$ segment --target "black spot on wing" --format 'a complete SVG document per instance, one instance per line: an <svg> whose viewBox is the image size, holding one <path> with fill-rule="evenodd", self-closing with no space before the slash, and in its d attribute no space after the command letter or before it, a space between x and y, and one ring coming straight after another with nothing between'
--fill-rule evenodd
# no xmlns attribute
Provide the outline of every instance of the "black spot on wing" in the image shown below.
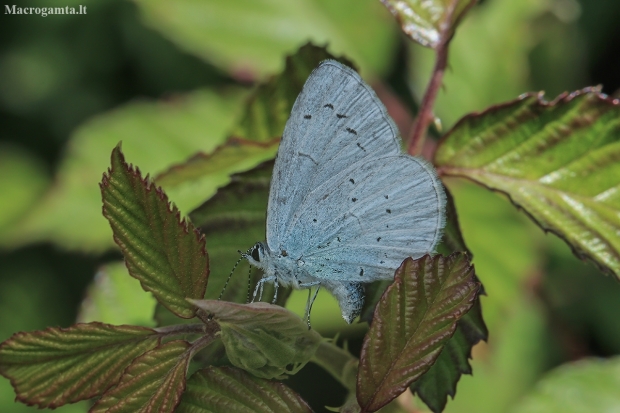
<svg viewBox="0 0 620 413"><path fill-rule="evenodd" d="M360 272L359 275L362 276L363 276L364 272L364 269L362 268L360 268Z"/></svg>
<svg viewBox="0 0 620 413"><path fill-rule="evenodd" d="M312 221L316 223L317 221L317 219L312 219L314 220Z"/></svg>
<svg viewBox="0 0 620 413"><path fill-rule="evenodd" d="M386 200L387 199L390 197L387 195L384 196Z"/></svg>
<svg viewBox="0 0 620 413"><path fill-rule="evenodd" d="M357 131L351 128L347 127L346 130L348 132L352 134L357 135Z"/></svg>
<svg viewBox="0 0 620 413"><path fill-rule="evenodd" d="M303 116L305 117L303 118L307 119L311 119L311 115L308 114Z"/></svg>
<svg viewBox="0 0 620 413"><path fill-rule="evenodd" d="M333 110L334 108L334 106L330 103L327 104L326 105L325 103L324 108L329 108Z"/></svg>
<svg viewBox="0 0 620 413"><path fill-rule="evenodd" d="M391 209L386 209L386 212L389 214L391 214L392 210L391 212Z"/></svg>
<svg viewBox="0 0 620 413"><path fill-rule="evenodd" d="M347 118L349 116L342 114L337 114L337 117L341 119L343 118Z"/></svg>
<svg viewBox="0 0 620 413"><path fill-rule="evenodd" d="M378 243L381 239L381 237L378 237L377 240Z"/></svg>
<svg viewBox="0 0 620 413"><path fill-rule="evenodd" d="M357 198L352 198L352 202L356 202L357 200Z"/></svg>
<svg viewBox="0 0 620 413"><path fill-rule="evenodd" d="M359 143L357 143L357 145L359 148L365 152L367 150Z"/></svg>

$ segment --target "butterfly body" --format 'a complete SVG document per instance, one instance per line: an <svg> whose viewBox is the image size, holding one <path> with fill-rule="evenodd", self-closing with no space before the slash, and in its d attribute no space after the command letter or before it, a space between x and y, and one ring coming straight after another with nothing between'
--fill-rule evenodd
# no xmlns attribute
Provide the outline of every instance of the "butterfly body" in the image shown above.
<svg viewBox="0 0 620 413"><path fill-rule="evenodd" d="M393 278L395 269L409 256L416 258L433 251L439 241L444 224L445 194L434 170L425 160L402 153L397 130L381 102L355 71L335 61L328 60L321 63L311 74L296 101L284 131L272 177L267 215L266 242L258 242L245 256L249 262L265 271L263 281L300 289L317 286L327 289L338 299L344 319L350 323L361 311L364 296L363 283Z"/></svg>

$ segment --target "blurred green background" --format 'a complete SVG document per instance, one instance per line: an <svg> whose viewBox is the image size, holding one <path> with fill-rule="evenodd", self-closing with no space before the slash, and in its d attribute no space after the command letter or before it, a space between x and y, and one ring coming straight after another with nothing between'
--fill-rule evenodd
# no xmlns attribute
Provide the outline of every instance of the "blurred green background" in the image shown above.
<svg viewBox="0 0 620 413"><path fill-rule="evenodd" d="M420 99L432 64L432 52L408 42L379 0L223 0L105 0L20 0L21 7L87 6L87 15L1 15L0 31L0 342L16 332L73 324L95 274L100 291L119 271L115 264L121 257L113 244L109 227L102 217L98 183L109 162L109 153L120 139L127 157L145 172L158 173L200 151L209 152L226 138L252 85L282 70L284 58L310 39L354 60L365 78L374 85L405 135L413 117L410 96ZM612 380L620 381L617 363L566 364L589 357L611 357L620 354L620 284L572 256L568 247L552 235L545 235L502 197L463 181L446 182L454 196L466 242L475 255L474 263L488 295L482 299L484 315L491 334L489 342L474 348L474 377L466 376L460 381L456 399L448 403L448 412L517 412L556 411L553 403L541 410L540 400L554 399L544 386L559 376L563 387L590 394ZM550 100L561 92L601 84L605 93L618 96L620 78L620 3L616 0L485 0L472 10L457 31L450 50L450 66L435 109L446 130L463 115L515 97L527 91L545 90ZM341 403L344 391L312 365L288 382L318 410ZM106 321L147 324L152 301L127 295L113 298L123 303L115 314L93 311L93 295L79 316L82 321L102 316ZM313 326L327 337L344 328L334 301L324 293L313 307ZM0 378L0 412L26 412L34 409L14 402L14 394L8 381ZM344 332L355 352L364 328L353 327ZM399 399L402 411L411 411L420 404L405 397ZM57 409L61 412L85 412L85 403ZM290 305L300 312L305 294L293 298ZM604 399L620 410L620 399L599 396L594 404ZM135 291L135 283L130 287L115 287L120 291ZM591 403L584 411L603 411Z"/></svg>

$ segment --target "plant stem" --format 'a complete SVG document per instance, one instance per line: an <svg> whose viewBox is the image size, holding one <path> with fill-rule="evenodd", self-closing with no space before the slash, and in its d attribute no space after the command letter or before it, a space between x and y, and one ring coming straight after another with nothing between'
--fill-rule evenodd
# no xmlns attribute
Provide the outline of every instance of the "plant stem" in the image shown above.
<svg viewBox="0 0 620 413"><path fill-rule="evenodd" d="M328 341L322 341L312 359L312 361L322 367L344 386L350 391L354 391L356 384L356 378L358 362L357 358L353 357L350 353Z"/></svg>
<svg viewBox="0 0 620 413"><path fill-rule="evenodd" d="M449 40L441 43L436 51L436 60L432 75L420 106L420 110L416 119L411 137L410 136L408 147L408 153L413 156L421 154L428 127L433 120L433 107L442 83L442 79L447 65L448 47Z"/></svg>
<svg viewBox="0 0 620 413"><path fill-rule="evenodd" d="M204 334L206 330L205 324L201 323L196 323L192 324L180 324L162 327L154 328L155 331L162 335L170 335L193 334Z"/></svg>

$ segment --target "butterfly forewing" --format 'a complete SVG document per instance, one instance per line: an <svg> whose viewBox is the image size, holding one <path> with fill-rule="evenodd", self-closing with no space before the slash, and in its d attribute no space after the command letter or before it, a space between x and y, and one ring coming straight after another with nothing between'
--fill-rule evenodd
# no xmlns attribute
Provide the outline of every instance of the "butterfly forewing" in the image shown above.
<svg viewBox="0 0 620 413"><path fill-rule="evenodd" d="M291 116L286 125L274 170L271 186L267 219L267 242L271 249L288 250L298 237L297 221L307 210L306 200L311 191L327 181L335 175L361 160L399 154L400 150L397 129L387 114L385 109L372 90L366 85L355 71L334 61L327 60L312 72L293 107ZM340 207L332 204L331 209Z"/></svg>

